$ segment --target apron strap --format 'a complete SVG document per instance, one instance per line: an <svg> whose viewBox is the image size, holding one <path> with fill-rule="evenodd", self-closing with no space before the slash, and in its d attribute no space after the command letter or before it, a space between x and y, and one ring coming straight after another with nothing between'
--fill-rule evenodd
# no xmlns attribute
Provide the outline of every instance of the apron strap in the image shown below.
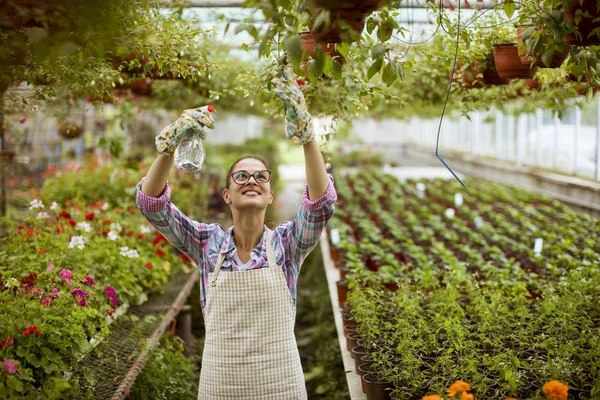
<svg viewBox="0 0 600 400"><path fill-rule="evenodd" d="M277 266L276 262L275 261L275 257L273 245L272 243L273 239L273 231L269 229L268 229L266 241L267 241L266 248L267 246L267 257L268 263L270 268L276 268Z"/></svg>
<svg viewBox="0 0 600 400"><path fill-rule="evenodd" d="M215 270L213 275L213 279L211 281L211 286L215 287L216 285L217 278L219 274L224 258L224 253L219 253L217 261Z"/></svg>

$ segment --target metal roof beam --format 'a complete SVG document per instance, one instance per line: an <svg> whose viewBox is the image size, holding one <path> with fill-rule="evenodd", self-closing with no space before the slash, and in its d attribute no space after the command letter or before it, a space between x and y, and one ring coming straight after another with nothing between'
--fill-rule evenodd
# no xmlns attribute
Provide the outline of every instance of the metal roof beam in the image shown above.
<svg viewBox="0 0 600 400"><path fill-rule="evenodd" d="M474 0L442 0L441 7L452 10L458 9L459 1L461 9L488 9L497 8L499 11L502 10L502 6L497 6L498 1L494 0L484 0L480 1ZM188 0L185 4L187 8L239 8L243 7L244 1L236 0ZM427 8L430 6L425 2L414 0L405 0L400 4L399 8ZM172 5L174 1L166 0L160 0L160 5L163 7L168 7ZM519 8L519 4L515 3L516 8ZM439 5L439 2L435 2Z"/></svg>

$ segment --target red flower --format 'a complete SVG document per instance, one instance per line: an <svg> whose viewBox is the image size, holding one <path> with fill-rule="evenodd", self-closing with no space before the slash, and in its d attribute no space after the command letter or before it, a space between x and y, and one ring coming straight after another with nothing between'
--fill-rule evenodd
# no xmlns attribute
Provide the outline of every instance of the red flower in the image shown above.
<svg viewBox="0 0 600 400"><path fill-rule="evenodd" d="M107 236L109 232L109 230L102 230L101 233L103 236Z"/></svg>
<svg viewBox="0 0 600 400"><path fill-rule="evenodd" d="M126 232L125 235L128 236L132 236L134 235L134 231L132 230L130 230Z"/></svg>
<svg viewBox="0 0 600 400"><path fill-rule="evenodd" d="M67 221L67 225L68 223L71 227L75 227L76 226L76 222L73 220L71 219Z"/></svg>
<svg viewBox="0 0 600 400"><path fill-rule="evenodd" d="M297 79L296 81L299 87L301 87L305 85L306 83L303 81L301 81Z"/></svg>
<svg viewBox="0 0 600 400"><path fill-rule="evenodd" d="M63 210L59 213L59 217L64 217L62 218L70 219L71 217L69 213Z"/></svg>
<svg viewBox="0 0 600 400"><path fill-rule="evenodd" d="M119 207L115 207L114 211L119 214L121 213L121 209Z"/></svg>
<svg viewBox="0 0 600 400"><path fill-rule="evenodd" d="M20 282L24 285L28 287L34 286L35 285L35 281L37 278L37 274L33 272L31 272L28 277L29 278L22 278Z"/></svg>
<svg viewBox="0 0 600 400"><path fill-rule="evenodd" d="M42 332L40 332L38 328L34 325L30 326L24 330L24 335L26 336L30 336L32 332L33 333L35 333L39 336L42 336Z"/></svg>
<svg viewBox="0 0 600 400"><path fill-rule="evenodd" d="M104 219L106 220L103 220L102 224L104 225L108 225L112 224L112 221L108 219Z"/></svg>
<svg viewBox="0 0 600 400"><path fill-rule="evenodd" d="M132 214L136 214L137 213L137 209L135 208L129 208L129 212Z"/></svg>
<svg viewBox="0 0 600 400"><path fill-rule="evenodd" d="M80 205L76 204L75 206L74 204L74 208L79 211L82 211L82 207Z"/></svg>
<svg viewBox="0 0 600 400"><path fill-rule="evenodd" d="M66 207L71 207L71 206L74 202L74 200L68 200L65 204Z"/></svg>
<svg viewBox="0 0 600 400"><path fill-rule="evenodd" d="M181 252L181 257L184 262L191 262L191 260L186 254L182 253Z"/></svg>
<svg viewBox="0 0 600 400"><path fill-rule="evenodd" d="M145 267L148 269L152 269L152 264L149 262L145 264Z"/></svg>
<svg viewBox="0 0 600 400"><path fill-rule="evenodd" d="M158 236L154 239L153 244L155 246L160 244L161 242L168 243L167 239L159 233L158 232Z"/></svg>
<svg viewBox="0 0 600 400"><path fill-rule="evenodd" d="M139 233L141 234L138 235L138 239L143 239L144 238L144 234Z"/></svg>
<svg viewBox="0 0 600 400"><path fill-rule="evenodd" d="M85 219L88 220L92 221L94 220L96 216L95 217L95 213L91 212L92 213L85 214Z"/></svg>
<svg viewBox="0 0 600 400"><path fill-rule="evenodd" d="M19 121L21 124L25 123L28 119L28 115L23 115L19 120Z"/></svg>
<svg viewBox="0 0 600 400"><path fill-rule="evenodd" d="M165 254L161 249L156 249L155 252L158 256L162 257L166 255Z"/></svg>
<svg viewBox="0 0 600 400"><path fill-rule="evenodd" d="M37 254L40 255L48 252L48 249L47 248L43 248L39 250L38 250Z"/></svg>
<svg viewBox="0 0 600 400"><path fill-rule="evenodd" d="M0 341L0 348L4 350L5 349L10 345L14 344L14 341L12 337L7 337L7 339L4 339Z"/></svg>
<svg viewBox="0 0 600 400"><path fill-rule="evenodd" d="M61 230L60 226L56 228L55 233L60 233L61 231Z"/></svg>

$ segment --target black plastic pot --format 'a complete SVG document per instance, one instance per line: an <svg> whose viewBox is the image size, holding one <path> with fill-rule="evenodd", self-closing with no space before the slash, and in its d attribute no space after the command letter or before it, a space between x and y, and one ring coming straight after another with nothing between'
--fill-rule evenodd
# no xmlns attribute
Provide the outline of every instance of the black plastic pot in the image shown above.
<svg viewBox="0 0 600 400"><path fill-rule="evenodd" d="M393 382L386 382L380 378L379 374L372 372L373 373L368 373L363 376L366 384L366 392L368 400L391 400L391 391L393 388Z"/></svg>

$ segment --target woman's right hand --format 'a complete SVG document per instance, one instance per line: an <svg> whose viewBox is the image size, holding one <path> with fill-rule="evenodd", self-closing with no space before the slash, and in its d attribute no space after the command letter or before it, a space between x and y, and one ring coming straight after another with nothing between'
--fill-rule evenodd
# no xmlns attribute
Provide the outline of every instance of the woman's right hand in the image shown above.
<svg viewBox="0 0 600 400"><path fill-rule="evenodd" d="M215 123L210 114L214 109L213 105L208 105L198 108L185 110L180 118L165 128L156 136L155 141L156 147L159 153L172 156L179 142L190 135L194 134L199 135L202 139L206 138L205 126L211 129L215 128Z"/></svg>

